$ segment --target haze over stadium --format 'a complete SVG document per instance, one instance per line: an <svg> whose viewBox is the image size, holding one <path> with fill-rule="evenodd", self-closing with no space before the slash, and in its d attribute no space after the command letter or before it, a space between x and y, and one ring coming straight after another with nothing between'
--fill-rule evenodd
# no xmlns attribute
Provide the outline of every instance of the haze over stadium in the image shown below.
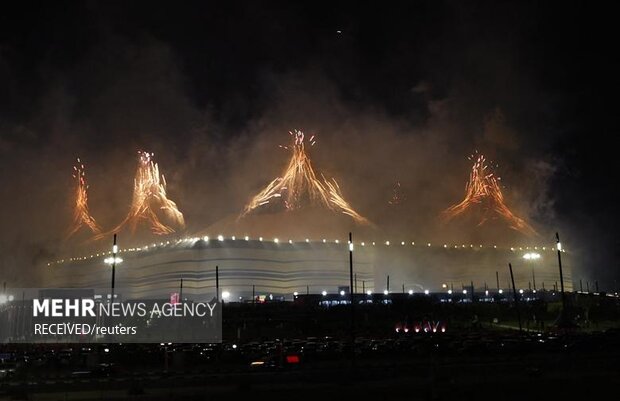
<svg viewBox="0 0 620 401"><path fill-rule="evenodd" d="M118 231L125 247L136 247L158 240L152 229L176 237L215 235L305 239L344 238L351 230L359 240L427 243L452 245L553 246L555 231L561 231L567 248L579 259L574 276L612 278L614 273L601 266L612 264L607 241L589 217L594 213L591 200L589 186L610 158L600 157L600 167L565 156L579 149L586 121L576 129L565 118L576 105L558 99L562 91L528 68L528 59L545 56L547 47L529 39L530 27L542 26L547 14L522 26L509 23L513 16L499 5L478 16L474 10L464 10L465 19L444 15L442 25L422 19L409 23L395 8L389 22L347 19L348 7L298 20L303 11L293 4L282 9L278 27L267 31L253 16L274 12L268 5L237 16L243 32L229 28L205 7L204 20L189 22L190 30L177 31L174 10L163 24L156 14L145 19L138 8L128 13L125 21L115 19L116 5L84 6L77 12L88 17L64 27L55 9L48 18L33 16L41 30L23 43L4 37L0 65L9 77L1 120L2 177L7 192L2 213L2 265L9 283L37 281L37 269L51 261L108 249L112 231ZM352 211L374 225L359 225L351 216L333 212L323 201L289 212L251 207L252 212L238 219L256 194L277 177L283 182L290 156L278 146L294 128L321 139L316 146L306 148L322 188L337 194ZM515 219L489 218L479 203L442 225L442 212L462 200L472 165L466 156L476 149L498 163L502 198ZM145 165L148 184L136 178L136 151L143 149L156 155L160 171ZM164 190L153 203L139 203L142 183ZM23 46L30 48L37 67L12 51ZM394 182L406 196L394 205ZM75 179L70 173L76 155L88 169L78 162ZM20 32L20 26L5 20L6 30ZM480 20L507 30L486 30ZM91 241L97 228L104 234L99 241ZM562 55L554 66L569 67ZM559 49L560 55L580 53L570 49ZM160 202L175 204L162 211ZM43 39L52 30L60 36ZM382 57L370 50L382 48ZM435 48L445 49L438 57Z"/></svg>

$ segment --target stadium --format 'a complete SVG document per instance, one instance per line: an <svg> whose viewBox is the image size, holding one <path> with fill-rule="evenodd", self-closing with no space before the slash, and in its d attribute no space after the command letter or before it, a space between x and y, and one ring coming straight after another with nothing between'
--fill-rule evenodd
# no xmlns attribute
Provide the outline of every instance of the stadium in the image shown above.
<svg viewBox="0 0 620 401"><path fill-rule="evenodd" d="M299 241L260 237L256 238L218 235L170 240L134 248L118 249L122 262L116 266L116 287L124 289L120 295L127 298L168 296L182 288L183 296L204 294L215 295L216 282L215 271L218 265L220 291L233 301L269 296L291 300L295 294L336 294L349 288L349 247L346 239L306 239ZM527 290L558 288L559 278L556 249L552 247L514 247L508 248L478 244L438 244L388 240L384 241L354 241L353 261L356 293L409 292L420 293L425 292L457 291L473 286L476 291L510 289L508 263L512 262L517 288ZM110 288L111 268L103 260L111 254L111 249L97 253L48 263L48 283L53 287ZM572 290L570 253L562 250L565 290Z"/></svg>
<svg viewBox="0 0 620 401"><path fill-rule="evenodd" d="M115 270L115 285L123 290L121 295L129 298L162 296L183 290L183 296L215 294L217 266L220 292L231 300L253 300L256 296L283 299L291 298L296 294L340 294L350 291L348 238L339 237L344 233L354 232L353 251L354 291L360 293L461 291L467 288L474 292L510 289L508 263L512 263L515 271L515 286L522 290L557 289L560 280L554 246L506 246L506 237L521 241L539 237L535 229L506 206L500 181L483 155L471 155L472 165L464 199L441 212L439 225L447 242L425 241L394 238L354 209L345 197L337 181L315 171L305 148L315 144L314 135L307 139L302 131L291 131L290 160L284 171L249 200L240 215L228 215L193 237L170 239L177 229L185 230L185 216L167 195L166 184L152 153L139 151L131 206L124 220L109 231L103 230L91 215L88 206L87 185L84 164L79 160L73 171L76 180L74 216L70 236L87 227L98 241L123 233L126 243L136 243L136 227L150 226L150 232L160 239L147 245L121 249L119 255L123 260ZM110 288L111 277L104 260L112 251L100 249L97 253L49 263L49 284L57 287ZM564 276L565 288L571 290L571 260L565 256ZM396 190L388 205L398 205L403 201ZM455 238L470 238L467 243L457 242ZM396 220L402 220L404 212L398 211ZM411 232L411 227L405 226L401 232ZM239 238L229 233L245 233Z"/></svg>

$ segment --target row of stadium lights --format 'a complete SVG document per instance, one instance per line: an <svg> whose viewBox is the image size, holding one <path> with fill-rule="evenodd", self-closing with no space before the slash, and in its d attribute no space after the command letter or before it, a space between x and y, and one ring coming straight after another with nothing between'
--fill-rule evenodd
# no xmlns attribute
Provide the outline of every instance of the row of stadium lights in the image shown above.
<svg viewBox="0 0 620 401"><path fill-rule="evenodd" d="M67 261L71 262L76 261L81 261L111 254L113 252L109 251L107 252L102 252L82 257L73 257L66 260L63 259L47 263L47 266L63 263ZM157 248L158 246L163 246L170 245L170 241L164 241L166 242L154 243L150 246L146 245L140 248L128 248L117 251L120 252L127 252L146 251L150 248ZM210 239L208 235L203 237L190 237L176 240L176 244L187 242L196 242L202 239L204 241L208 243ZM549 248L536 246L532 247L510 247L510 251L523 250L530 250L530 249L546 251ZM468 248L465 244L451 246L453 245L443 244L444 249L452 248L457 249L472 249L477 248L471 243ZM373 242L366 244L366 242L359 242L360 246L364 247L368 245L376 246L377 242ZM221 242L226 240L223 235L218 235L217 240ZM390 246L392 244L389 240L384 242L385 246ZM245 236L242 240L250 241L250 236ZM280 243L279 238L274 238L273 243ZM237 240L236 235L229 238L233 241ZM265 238L261 237L258 237L258 241L263 242ZM324 243L328 243L327 239L323 238L321 242ZM405 246L406 242L404 241L400 241L401 246ZM311 243L310 239L306 238L304 242ZM288 244L294 244L293 240L289 239ZM431 247L432 243L426 243L427 247ZM334 243L339 244L340 242L337 238ZM548 250L555 251L555 247L553 247ZM415 242L411 242L411 246L415 246ZM483 245L479 244L478 248L483 248ZM493 249L497 249L497 245L493 245ZM564 248L559 250L565 252Z"/></svg>
<svg viewBox="0 0 620 401"><path fill-rule="evenodd" d="M227 301L231 296L231 292L224 290L222 293L222 298ZM322 290L321 295L325 297L329 294L327 290ZM373 291L367 289L366 294L368 296L373 296ZM453 295L453 289L449 289L445 292L449 295ZM340 290L339 293L340 296L344 296L347 294L344 290ZM489 290L485 290L485 296L493 295ZM293 294L294 298L297 298L300 294L296 290ZM388 296L390 293L387 289L383 291L383 295ZM463 288L462 293L464 295L468 295L468 290ZM427 289L422 292L426 295L430 295L430 291ZM414 295L414 292L411 288L408 292L408 295ZM500 289L496 292L500 295L504 293L503 289ZM525 289L519 289L519 292L522 296L525 292ZM270 294L268 298L273 299L273 294ZM537 293L537 290L531 290L532 293Z"/></svg>

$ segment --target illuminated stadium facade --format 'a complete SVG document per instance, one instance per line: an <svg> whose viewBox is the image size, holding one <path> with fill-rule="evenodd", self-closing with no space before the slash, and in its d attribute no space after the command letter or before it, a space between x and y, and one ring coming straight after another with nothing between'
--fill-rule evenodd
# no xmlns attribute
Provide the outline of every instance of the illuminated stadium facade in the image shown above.
<svg viewBox="0 0 620 401"><path fill-rule="evenodd" d="M116 288L124 288L123 297L161 297L179 291L182 278L184 296L203 294L215 295L215 266L219 267L220 292L230 293L230 300L251 299L254 290L256 295L270 295L292 299L294 293L336 293L343 287L349 287L348 241L329 239L295 241L269 238L212 237L190 238L161 242L138 248L120 249L119 256L124 260L116 268ZM354 272L356 276L355 290L359 293L363 291L382 292L388 288L387 277L390 276L390 292L413 291L418 293L428 289L433 292L470 288L472 282L476 291L497 289L496 272L499 278L499 287L505 290L509 288L508 262L512 262L517 289L551 289L560 284L556 249L552 247L517 247L507 248L477 244L435 244L406 241L359 242L354 241ZM103 262L110 252L96 254L49 263L47 267L50 287L106 288L110 286L110 267ZM565 290L572 290L570 253L562 250ZM523 258L527 254L537 254L537 258Z"/></svg>

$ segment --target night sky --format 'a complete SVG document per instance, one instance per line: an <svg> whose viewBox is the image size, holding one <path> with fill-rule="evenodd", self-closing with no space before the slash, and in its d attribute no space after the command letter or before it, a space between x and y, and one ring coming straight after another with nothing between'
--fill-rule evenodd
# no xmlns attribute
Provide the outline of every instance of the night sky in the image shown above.
<svg viewBox="0 0 620 401"><path fill-rule="evenodd" d="M30 267L60 256L62 232L70 218L71 167L76 155L87 161L93 211L107 227L121 219L128 203L137 149L153 150L168 181L168 190L188 218L188 231L201 229L241 209L245 199L280 172L284 158L276 145L287 141L287 131L298 127L319 136L315 162L340 179L351 203L380 223L382 216L375 207L388 195L394 180L402 180L409 189L406 221L425 228L432 215L461 198L470 163L466 157L475 150L483 151L499 164L510 204L540 230L540 243L553 244L556 229L566 246L574 250L579 262L573 269L574 279L597 280L608 291L619 277L616 225L618 205L616 131L618 80L614 13L589 2L577 3L456 1L343 3L247 2L84 2L22 2L0 13L0 173L2 196L0 249L4 255L0 267L7 280L18 280Z"/></svg>

